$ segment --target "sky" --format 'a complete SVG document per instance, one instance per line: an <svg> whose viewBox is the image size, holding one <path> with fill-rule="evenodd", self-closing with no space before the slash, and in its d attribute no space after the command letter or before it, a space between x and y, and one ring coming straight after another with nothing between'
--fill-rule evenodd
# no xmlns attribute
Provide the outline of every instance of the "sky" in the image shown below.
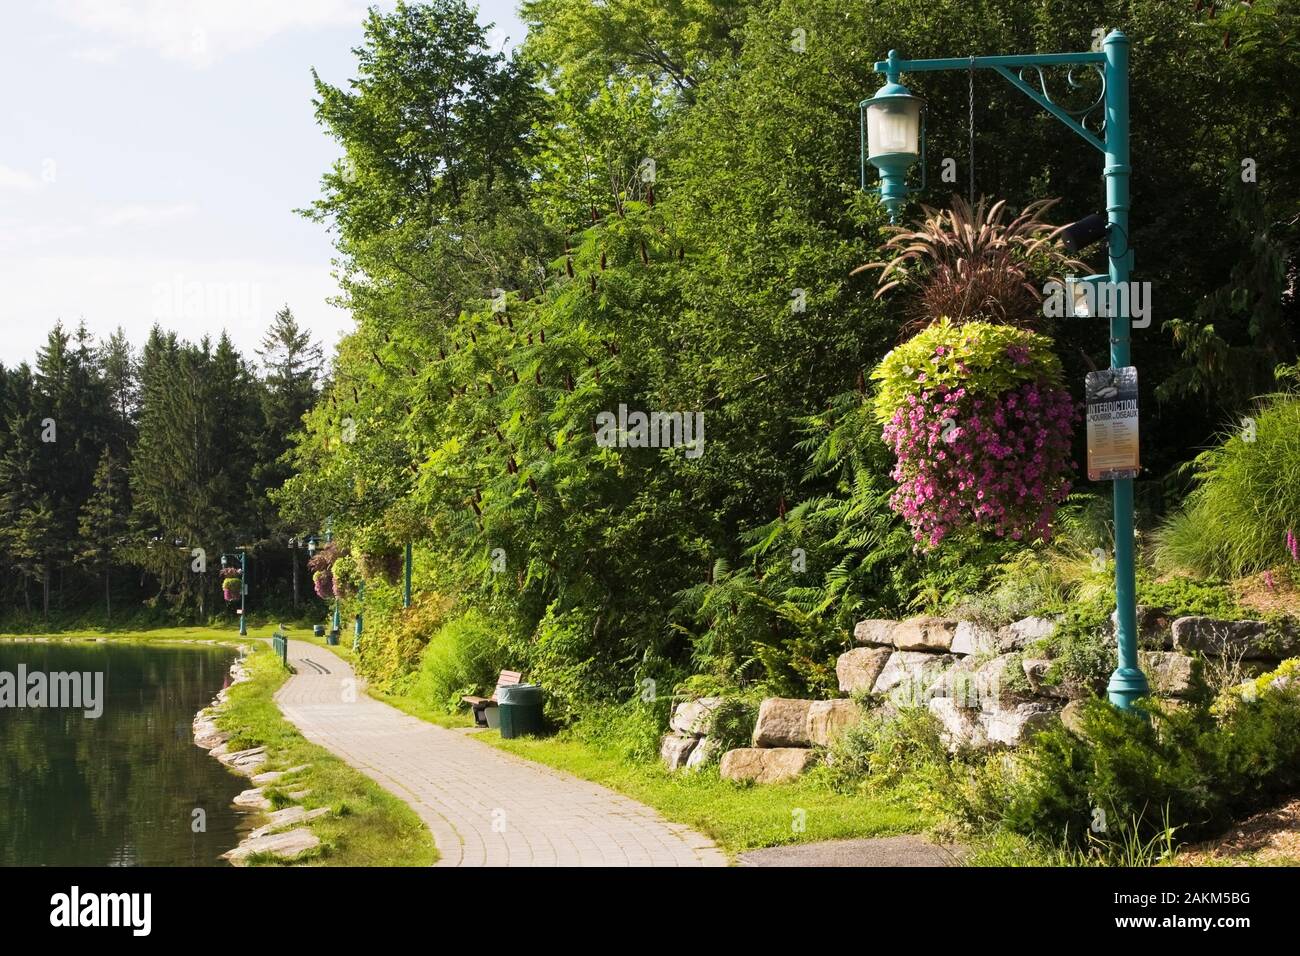
<svg viewBox="0 0 1300 956"><path fill-rule="evenodd" d="M339 291L331 273L334 251L326 227L294 214L318 196L320 176L340 155L340 148L314 123L311 69L339 87L352 77L366 6L390 9L394 3L359 0L42 0L21 4L6 0L0 14L0 303L0 364L31 362L56 319L73 328L81 321L98 340L121 326L139 347L156 321L191 341L226 330L250 359L273 313L285 305L328 348L352 325L349 315L327 301ZM525 36L512 0L480 0L480 22L494 23L492 46L509 50Z"/></svg>

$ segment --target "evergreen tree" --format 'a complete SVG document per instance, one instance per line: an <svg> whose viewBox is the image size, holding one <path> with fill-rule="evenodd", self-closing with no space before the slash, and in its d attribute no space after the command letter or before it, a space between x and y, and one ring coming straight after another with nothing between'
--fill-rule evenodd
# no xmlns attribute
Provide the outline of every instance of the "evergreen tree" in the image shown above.
<svg viewBox="0 0 1300 956"><path fill-rule="evenodd" d="M82 507L79 518L80 548L76 559L85 567L103 576L106 620L111 620L112 608L111 584L114 560L126 537L127 494L126 479L123 469L109 448L105 448L95 472L92 492Z"/></svg>
<svg viewBox="0 0 1300 956"><path fill-rule="evenodd" d="M133 442L140 397L140 372L138 356L120 326L99 347L97 356L111 413L111 441L118 455L125 454Z"/></svg>
<svg viewBox="0 0 1300 956"><path fill-rule="evenodd" d="M41 453L41 416L34 405L35 385L30 367L24 363L9 375L11 411L6 423L7 441L4 456L0 461L0 546L10 557L19 576L24 607L30 612L30 582L45 580L41 556L44 552L44 538L33 515L41 514L42 490L46 480Z"/></svg>
<svg viewBox="0 0 1300 956"><path fill-rule="evenodd" d="M320 372L322 354L320 346L312 341L310 333L300 327L287 306L276 313L257 353L263 368L262 412L264 421L264 437L254 472L254 478L263 499L265 490L279 487L292 475L292 467L282 458L291 446L291 436L302 428L304 415L313 405L317 396L317 378Z"/></svg>

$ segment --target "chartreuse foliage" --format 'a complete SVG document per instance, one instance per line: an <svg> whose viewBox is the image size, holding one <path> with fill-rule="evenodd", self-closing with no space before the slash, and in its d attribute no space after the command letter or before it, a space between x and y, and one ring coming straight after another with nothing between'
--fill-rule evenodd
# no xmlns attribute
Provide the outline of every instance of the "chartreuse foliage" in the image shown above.
<svg viewBox="0 0 1300 956"><path fill-rule="evenodd" d="M872 372L871 378L879 383L872 406L879 423L888 424L896 411L907 403L908 396L919 398L924 393L952 392L962 388L974 395L995 397L1025 382L1059 386L1064 382L1060 359L1054 354L1051 340L1045 336L1007 325L974 322L956 325L941 316L932 325L889 352Z"/></svg>

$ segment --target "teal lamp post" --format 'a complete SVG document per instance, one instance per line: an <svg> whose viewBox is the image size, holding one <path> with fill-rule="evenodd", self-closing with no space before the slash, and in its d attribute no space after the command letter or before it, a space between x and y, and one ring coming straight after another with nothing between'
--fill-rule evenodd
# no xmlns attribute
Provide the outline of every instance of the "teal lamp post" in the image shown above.
<svg viewBox="0 0 1300 956"><path fill-rule="evenodd" d="M247 636L246 613L246 598L248 593L247 572L247 558L246 549L240 548L238 553L240 564L240 604L238 633L242 636ZM221 559L223 566L228 566L233 559L229 554L222 554Z"/></svg>
<svg viewBox="0 0 1300 956"><path fill-rule="evenodd" d="M413 548L412 543L408 541L405 546L404 577L403 604L403 608L410 608L412 601L412 582Z"/></svg>
<svg viewBox="0 0 1300 956"><path fill-rule="evenodd" d="M925 166L924 162L923 101L899 83L898 51L890 51L886 69L887 81L872 98L860 102L860 135L862 155L861 174L865 188L866 164L870 163L879 171L881 199L889 214L891 222L895 222L908 194L905 178L909 168L920 159L924 186Z"/></svg>
<svg viewBox="0 0 1300 956"><path fill-rule="evenodd" d="M910 161L924 156L919 107L908 105L916 98L899 82L902 72L993 70L1102 154L1106 196L1109 271L1105 278L1114 285L1127 283L1134 263L1129 241L1130 177L1129 90L1129 40L1121 31L1110 32L1097 52L903 60L893 51L873 68L887 80L876 96L862 102L862 177L868 162L880 171L882 201L894 220L909 193L903 176ZM1134 531L1133 477L1112 478L1113 494L1118 663L1108 685L1109 700L1119 709L1129 709L1150 691L1138 663ZM1100 79L1100 94L1083 108L1070 108L1052 99L1043 70L1066 67L1068 86L1079 88L1074 71L1092 69ZM1130 366L1131 317L1118 308L1109 318L1110 367L1122 368Z"/></svg>
<svg viewBox="0 0 1300 956"><path fill-rule="evenodd" d="M332 632L337 635L341 632L341 616L337 594L335 597L331 624ZM314 556L318 548L318 541L314 535L308 540L308 550L309 558ZM325 544L331 544L332 540L331 520L327 520L325 530Z"/></svg>
<svg viewBox="0 0 1300 956"><path fill-rule="evenodd" d="M354 652L359 650L361 637L363 632L363 622L365 583L363 580L358 587L358 596L359 604L357 613L355 617L354 632L354 639L352 647Z"/></svg>

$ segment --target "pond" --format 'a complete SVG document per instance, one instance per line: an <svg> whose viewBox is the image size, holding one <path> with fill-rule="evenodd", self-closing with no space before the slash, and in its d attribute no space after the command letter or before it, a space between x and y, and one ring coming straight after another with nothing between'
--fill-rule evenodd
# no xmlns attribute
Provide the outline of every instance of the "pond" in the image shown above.
<svg viewBox="0 0 1300 956"><path fill-rule="evenodd" d="M249 785L193 743L192 718L224 686L235 649L200 645L0 642L0 866L203 866L224 865L219 855L235 846L254 820L231 806L231 799ZM32 674L87 675L79 682L87 694L75 707L50 705L70 702L72 683L50 679L44 706L18 707L4 696L6 682L11 696L21 674L26 675L27 703L34 703ZM63 692L54 700L56 683Z"/></svg>

